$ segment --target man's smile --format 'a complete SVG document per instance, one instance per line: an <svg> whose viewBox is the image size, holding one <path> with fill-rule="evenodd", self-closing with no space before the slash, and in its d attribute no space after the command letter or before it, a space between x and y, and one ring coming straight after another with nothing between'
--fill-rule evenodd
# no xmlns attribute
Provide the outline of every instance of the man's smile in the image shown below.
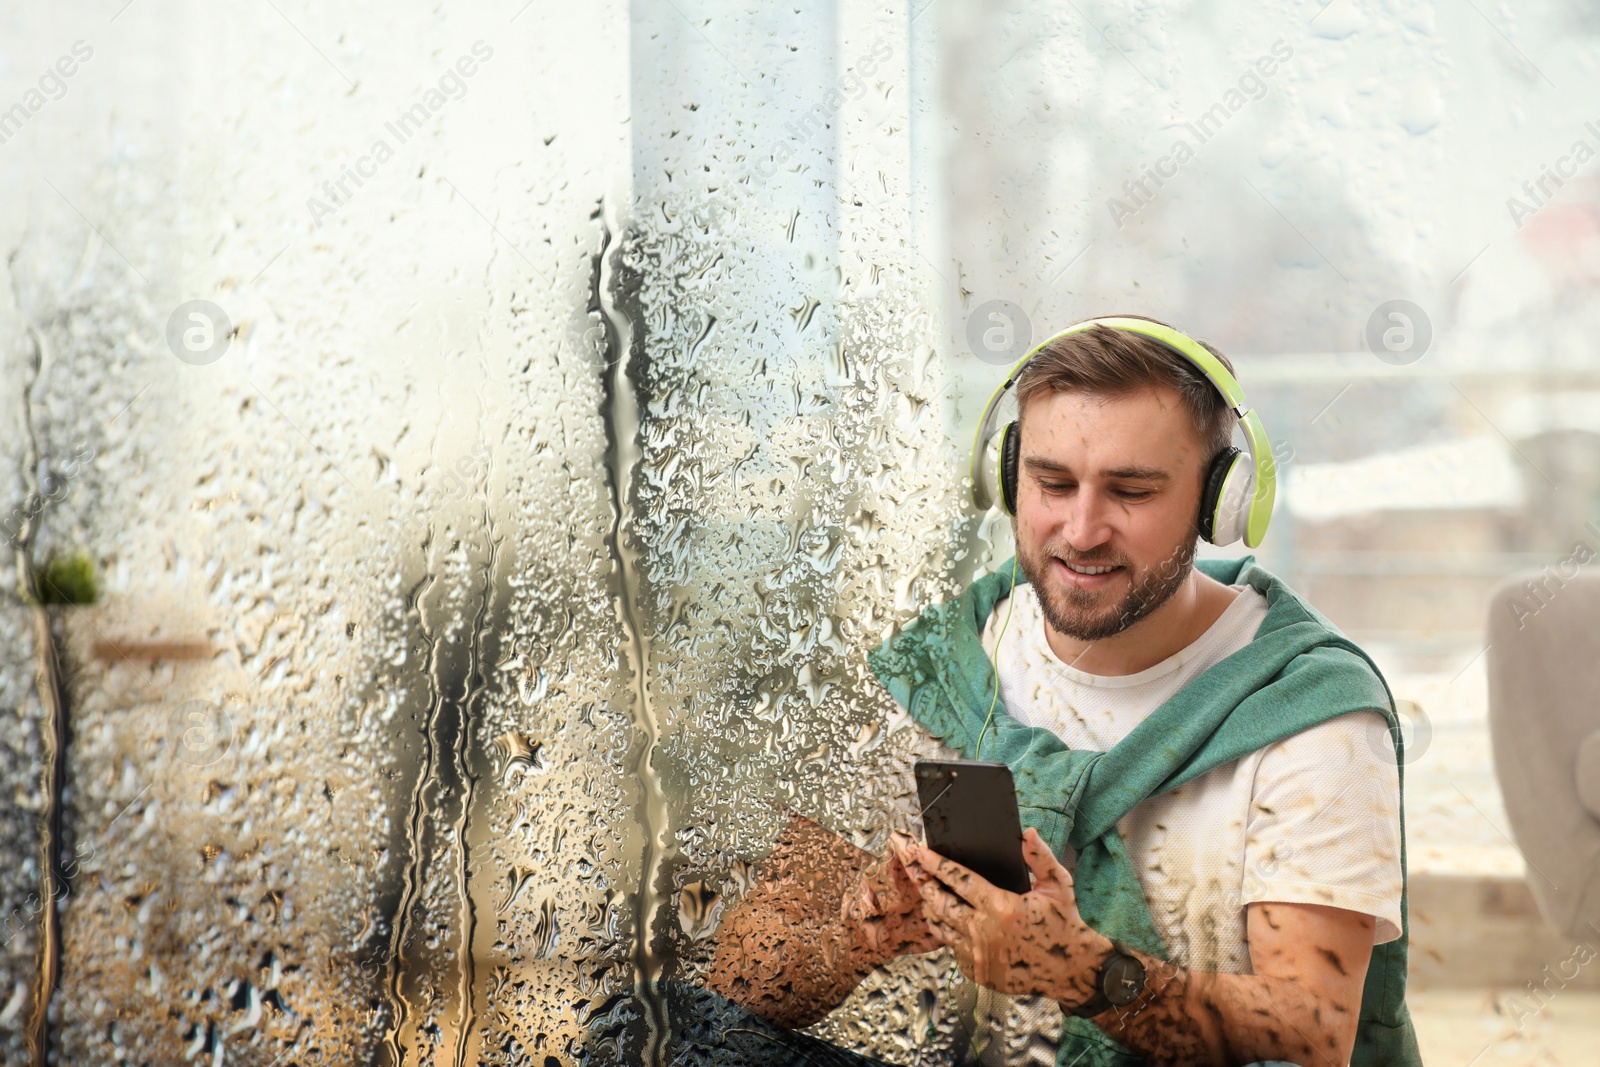
<svg viewBox="0 0 1600 1067"><path fill-rule="evenodd" d="M1076 588L1091 590L1099 589L1108 585L1126 569L1125 565L1106 563L1088 563L1069 561L1056 557L1051 557L1054 568L1064 582Z"/></svg>

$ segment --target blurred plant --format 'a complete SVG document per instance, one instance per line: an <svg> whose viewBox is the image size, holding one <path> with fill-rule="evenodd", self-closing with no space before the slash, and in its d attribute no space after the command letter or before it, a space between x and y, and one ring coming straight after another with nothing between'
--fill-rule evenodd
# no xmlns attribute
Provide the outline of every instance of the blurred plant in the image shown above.
<svg viewBox="0 0 1600 1067"><path fill-rule="evenodd" d="M93 564L83 552L77 552L63 558L53 556L37 571L35 583L40 603L50 605L86 605L96 603L97 587Z"/></svg>

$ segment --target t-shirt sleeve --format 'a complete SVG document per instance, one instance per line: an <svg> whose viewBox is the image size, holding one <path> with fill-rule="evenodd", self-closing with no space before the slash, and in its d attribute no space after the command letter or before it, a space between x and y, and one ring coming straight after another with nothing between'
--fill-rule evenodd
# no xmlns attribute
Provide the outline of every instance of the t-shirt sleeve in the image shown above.
<svg viewBox="0 0 1600 1067"><path fill-rule="evenodd" d="M1311 903L1336 907L1375 916L1374 945L1400 937L1402 877L1399 775L1387 719L1377 711L1363 711L1338 716L1260 750L1246 830L1243 902Z"/></svg>

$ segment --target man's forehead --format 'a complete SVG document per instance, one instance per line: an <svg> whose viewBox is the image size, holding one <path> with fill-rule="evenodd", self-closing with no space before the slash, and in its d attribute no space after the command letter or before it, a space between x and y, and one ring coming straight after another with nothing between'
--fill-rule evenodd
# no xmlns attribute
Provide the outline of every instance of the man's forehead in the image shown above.
<svg viewBox="0 0 1600 1067"><path fill-rule="evenodd" d="M1070 391L1050 392L1030 398L1020 428L1022 461L1028 467L1039 470L1069 466L1092 467L1105 474L1119 474L1119 469L1169 472L1184 465L1196 449L1194 425L1175 390L1154 387L1119 395L1103 395Z"/></svg>
<svg viewBox="0 0 1600 1067"><path fill-rule="evenodd" d="M1074 421L1102 419L1108 417L1141 417L1163 421L1188 419L1182 398L1175 388L1159 385L1151 385L1114 393L1105 393L1074 389L1043 389L1032 395L1022 407L1022 411L1048 422L1064 420Z"/></svg>

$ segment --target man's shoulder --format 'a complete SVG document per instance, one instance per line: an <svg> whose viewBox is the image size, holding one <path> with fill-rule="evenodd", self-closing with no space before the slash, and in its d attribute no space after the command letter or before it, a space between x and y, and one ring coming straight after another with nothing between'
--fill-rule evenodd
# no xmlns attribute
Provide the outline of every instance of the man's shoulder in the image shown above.
<svg viewBox="0 0 1600 1067"><path fill-rule="evenodd" d="M1237 558L1196 560L1197 569L1217 581L1255 591L1265 603L1266 611L1252 642L1270 641L1301 647L1285 669L1330 671L1337 675L1354 675L1373 681L1386 690L1381 674L1371 657L1313 605L1282 579L1259 565L1252 555Z"/></svg>
<svg viewBox="0 0 1600 1067"><path fill-rule="evenodd" d="M1354 647L1347 636L1309 601L1289 585L1285 580L1261 566L1252 554L1232 559L1197 559L1194 566L1203 574L1225 585L1241 585L1256 591L1266 600L1272 625L1264 625L1263 632L1271 632L1286 625L1305 624L1325 630Z"/></svg>

